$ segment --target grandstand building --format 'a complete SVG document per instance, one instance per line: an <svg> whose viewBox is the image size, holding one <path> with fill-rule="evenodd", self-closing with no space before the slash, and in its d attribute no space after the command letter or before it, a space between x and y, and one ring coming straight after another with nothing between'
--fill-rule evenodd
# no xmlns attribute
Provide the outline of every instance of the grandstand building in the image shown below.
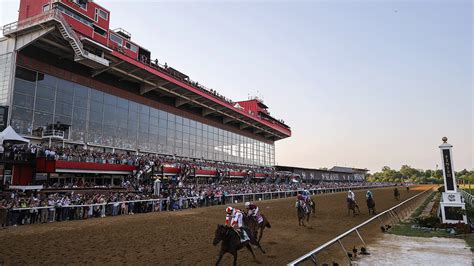
<svg viewBox="0 0 474 266"><path fill-rule="evenodd" d="M362 169L349 167L345 167L335 166L329 169L317 169L305 168L290 166L275 166L276 170L283 173L287 173L295 180L307 183L311 183L323 181L338 182L361 182L366 180L366 176L369 171L368 169Z"/></svg>
<svg viewBox="0 0 474 266"><path fill-rule="evenodd" d="M112 17L110 11L92 1L80 0L21 0L18 21L4 26L0 46L0 125L2 130L9 125L19 134L34 143L70 145L81 145L104 152L119 152L152 153L260 166L273 166L275 161L275 141L291 136L291 128L282 121L271 116L266 105L258 99L235 102L189 78L186 74L167 65L163 65L144 47L133 40L130 33L123 29L109 29L109 23ZM125 175L134 169L128 165L99 165L88 163L59 161L53 164L39 160L34 167L27 163L11 166L12 184L30 184L34 178L44 177L41 173L58 176L72 174Z"/></svg>

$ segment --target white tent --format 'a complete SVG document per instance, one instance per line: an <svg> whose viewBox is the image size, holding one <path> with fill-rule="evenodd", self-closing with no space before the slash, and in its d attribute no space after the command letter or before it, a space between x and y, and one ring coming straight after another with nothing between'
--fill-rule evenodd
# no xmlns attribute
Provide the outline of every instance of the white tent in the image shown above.
<svg viewBox="0 0 474 266"><path fill-rule="evenodd" d="M30 142L29 140L22 137L16 133L14 129L10 126L8 126L5 130L0 133L0 140L1 142L8 141L12 141L28 143Z"/></svg>

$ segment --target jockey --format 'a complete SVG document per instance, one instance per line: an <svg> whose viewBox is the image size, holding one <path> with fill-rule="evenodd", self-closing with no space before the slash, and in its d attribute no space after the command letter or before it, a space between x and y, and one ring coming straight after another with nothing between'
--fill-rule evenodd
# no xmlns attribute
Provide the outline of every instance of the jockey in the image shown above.
<svg viewBox="0 0 474 266"><path fill-rule="evenodd" d="M348 190L347 201L350 202L354 202L355 204L355 194L350 190Z"/></svg>
<svg viewBox="0 0 474 266"><path fill-rule="evenodd" d="M304 190L302 193L302 194L304 201L307 201L310 197L310 192L308 190Z"/></svg>
<svg viewBox="0 0 474 266"><path fill-rule="evenodd" d="M304 211L308 212L307 207L306 201L306 197L301 194L298 194L297 198L296 207L296 208L301 207Z"/></svg>
<svg viewBox="0 0 474 266"><path fill-rule="evenodd" d="M373 194L369 189L366 194L366 198L368 199L372 198L373 200Z"/></svg>
<svg viewBox="0 0 474 266"><path fill-rule="evenodd" d="M228 226L230 225L233 228L239 233L242 242L250 239L245 231L246 230L242 230L243 226L243 215L241 211L239 209L235 208L229 206L229 207L226 208L226 218L225 225Z"/></svg>
<svg viewBox="0 0 474 266"><path fill-rule="evenodd" d="M258 223L262 223L263 221L262 217L259 214L259 208L255 204L248 202L245 203L245 207L248 211L248 215L251 216L253 216L257 221Z"/></svg>

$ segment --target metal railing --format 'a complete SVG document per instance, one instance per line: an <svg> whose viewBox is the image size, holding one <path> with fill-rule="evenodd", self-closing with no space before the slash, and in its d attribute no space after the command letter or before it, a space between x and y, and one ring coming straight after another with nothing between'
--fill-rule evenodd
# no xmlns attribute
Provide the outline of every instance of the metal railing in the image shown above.
<svg viewBox="0 0 474 266"><path fill-rule="evenodd" d="M317 264L316 255L323 250L331 246L337 242L346 255L347 252L341 241L344 238L354 232L355 232L365 247L366 245L359 231L360 228L370 223L375 220L379 220L382 224L383 227L384 225L382 218L382 216L388 214L390 218L396 219L399 223L401 220L400 216L401 212L400 213L394 210L417 198L423 195L427 195L426 193L429 191L433 191L433 186L431 188L419 193L416 195L400 203L395 206L376 215L362 223L357 226L350 229L323 244L315 249L292 261L287 265L298 265L304 261L309 260L315 264ZM405 216L408 216L415 208L416 202L405 212ZM351 258L347 257L350 266L351 262Z"/></svg>
<svg viewBox="0 0 474 266"><path fill-rule="evenodd" d="M227 195L227 199L228 197L232 203L240 203L248 201L257 201L284 198L292 197L303 191L304 189L298 190L277 191L269 192L251 193L233 194ZM385 187L393 185L378 185L376 186L356 186L332 188L307 189L311 195L324 194L342 192L348 191L350 189L352 190L369 189Z"/></svg>
<svg viewBox="0 0 474 266"><path fill-rule="evenodd" d="M104 65L108 66L109 62L105 59L101 57L91 53L83 49L82 43L79 39L76 33L69 24L64 18L62 12L54 7L53 9L29 18L23 20L10 23L3 26L3 35L6 36L15 32L19 31L41 24L45 23L49 21L55 21L59 23L64 30L67 35L76 45L78 50L76 56L78 56L92 60Z"/></svg>
<svg viewBox="0 0 474 266"><path fill-rule="evenodd" d="M62 139L60 140L64 139L65 132L61 130L45 130L44 132L43 130L42 138L49 138Z"/></svg>
<svg viewBox="0 0 474 266"><path fill-rule="evenodd" d="M463 189L461 190L461 194L464 199L464 201L467 205L472 206L474 205L474 196L472 195L468 192Z"/></svg>
<svg viewBox="0 0 474 266"><path fill-rule="evenodd" d="M232 194L225 196L215 197L213 202L208 198L202 198L198 196L182 198L183 199L169 199L165 198L123 201L88 204L64 205L55 205L36 207L14 208L9 209L9 224L13 225L18 223L22 224L22 219L27 219L29 224L31 219L36 220L32 223L43 222L52 222L56 221L85 219L92 218L88 213L95 209L96 217L114 216L128 214L135 212L141 213L165 211L211 206L217 205L242 203L246 201L259 200L267 200L291 197L296 196L301 190L291 190L289 191L269 192L241 194ZM319 189L310 190L311 195L342 192L349 189L348 186L343 188ZM356 187L349 187L353 190L372 188L377 188L373 186L360 186ZM41 220L45 214L47 217L47 221ZM122 208L127 208L124 214ZM68 216L65 219L64 215Z"/></svg>

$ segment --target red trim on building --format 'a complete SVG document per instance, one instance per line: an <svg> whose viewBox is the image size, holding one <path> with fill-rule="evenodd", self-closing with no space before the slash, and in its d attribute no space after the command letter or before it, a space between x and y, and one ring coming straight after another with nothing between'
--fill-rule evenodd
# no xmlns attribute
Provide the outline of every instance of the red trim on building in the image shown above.
<svg viewBox="0 0 474 266"><path fill-rule="evenodd" d="M89 170L92 174L95 171L126 172L133 172L133 170L136 170L136 166L131 165L113 164L106 164L83 162L78 162L58 160L49 160L45 158L37 158L36 168L37 172L54 173L59 169L64 170L64 169L77 170Z"/></svg>

